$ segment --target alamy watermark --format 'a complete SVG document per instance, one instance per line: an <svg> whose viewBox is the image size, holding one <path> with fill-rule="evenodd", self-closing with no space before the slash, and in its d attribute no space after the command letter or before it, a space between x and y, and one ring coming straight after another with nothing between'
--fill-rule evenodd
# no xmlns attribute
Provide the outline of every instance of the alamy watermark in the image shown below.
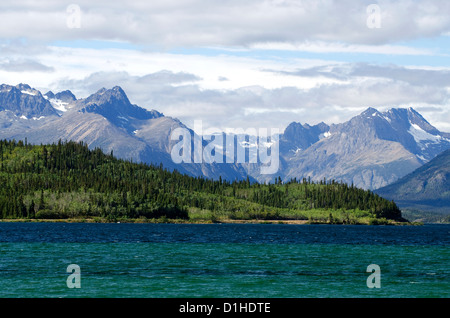
<svg viewBox="0 0 450 318"><path fill-rule="evenodd" d="M381 28L381 9L379 5L377 4L372 4L367 7L366 11L368 16L366 22L367 27L371 29L377 29Z"/></svg>
<svg viewBox="0 0 450 318"><path fill-rule="evenodd" d="M190 130L186 128L180 127L172 131L171 138L172 141L178 141L173 147L171 153L172 161L177 164L184 163L247 163L260 164L260 174L273 174L277 172L279 168L279 142L278 144L279 128L273 128L270 129L262 128L233 129L229 128L225 130L225 134L219 133L214 133L218 129L212 128L204 130L201 119L194 121L194 130L197 134L192 134Z"/></svg>
<svg viewBox="0 0 450 318"><path fill-rule="evenodd" d="M76 264L69 264L66 270L68 274L69 272L70 274L66 280L66 284L68 288L81 288L81 271L80 267Z"/></svg>
<svg viewBox="0 0 450 318"><path fill-rule="evenodd" d="M81 28L81 9L79 5L75 4L71 4L67 6L66 10L67 16L66 20L66 24L69 29L77 29Z"/></svg>
<svg viewBox="0 0 450 318"><path fill-rule="evenodd" d="M366 283L367 287L370 288L381 288L381 271L380 266L375 264L372 264L367 267L366 272L371 273L373 273L372 274L368 276Z"/></svg>
<svg viewBox="0 0 450 318"><path fill-rule="evenodd" d="M71 264L67 266L66 272L70 274L67 278L66 283L67 287L71 289L76 288L81 288L81 270L79 265L75 264ZM366 284L368 288L373 289L373 288L377 289L381 289L381 270L379 265L375 264L370 264L372 265L367 266L366 272L371 273L366 280Z"/></svg>

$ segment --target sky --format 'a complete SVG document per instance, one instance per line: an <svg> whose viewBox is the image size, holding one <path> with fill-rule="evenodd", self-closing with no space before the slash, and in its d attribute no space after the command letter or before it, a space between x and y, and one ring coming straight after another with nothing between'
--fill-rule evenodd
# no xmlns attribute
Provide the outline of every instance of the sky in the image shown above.
<svg viewBox="0 0 450 318"><path fill-rule="evenodd" d="M7 1L0 2L0 83L14 85L25 83L44 92L70 90L79 98L85 98L102 88L122 87L132 103L148 109L155 109L192 127L195 120L202 120L204 128L223 130L230 128L277 128L283 131L290 122L316 124L322 122L329 124L345 122L371 106L381 111L395 107L414 107L433 125L442 131L450 132L450 1L445 0L202 0L102 1Z"/></svg>

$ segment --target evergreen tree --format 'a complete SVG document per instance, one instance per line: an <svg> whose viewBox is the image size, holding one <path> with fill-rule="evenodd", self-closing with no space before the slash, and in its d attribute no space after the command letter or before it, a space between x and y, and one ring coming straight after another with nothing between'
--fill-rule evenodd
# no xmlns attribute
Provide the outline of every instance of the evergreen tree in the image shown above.
<svg viewBox="0 0 450 318"><path fill-rule="evenodd" d="M175 171L170 172L161 165L157 166L122 160L113 157L113 153L106 155L98 148L90 150L85 143L65 142L59 140L57 144L33 146L19 141L0 140L0 217L5 218L26 217L35 218L37 210L63 217L74 217L83 215L109 217L147 217L188 218L187 209L193 208L245 216L252 215L259 218L279 217L281 209L296 211L315 209L371 211L375 217L384 217L390 219L401 219L401 213L395 203L383 199L371 192L331 180L324 179L315 184L310 177L286 182L277 177L274 184L252 184L249 178L232 182L187 176Z"/></svg>

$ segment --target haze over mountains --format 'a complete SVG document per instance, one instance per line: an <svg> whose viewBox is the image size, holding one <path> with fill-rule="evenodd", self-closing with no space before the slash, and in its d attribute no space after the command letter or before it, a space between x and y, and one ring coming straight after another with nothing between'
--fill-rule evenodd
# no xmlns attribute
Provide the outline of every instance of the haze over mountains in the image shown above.
<svg viewBox="0 0 450 318"><path fill-rule="evenodd" d="M450 147L450 134L439 131L413 109L396 108L383 112L370 108L345 123L328 125L323 123L314 126L293 122L274 140L278 140L280 163L278 173L271 175L260 174L259 163L189 163L175 164L170 155L176 141L171 140L171 134L175 128L188 128L195 140L202 139L177 119L166 116L156 110L148 110L130 103L126 94L119 86L108 90L104 88L83 99L77 99L70 91L42 93L25 84L14 86L3 84L0 88L0 138L23 140L36 144L56 142L60 139L86 142L91 147L100 147L106 152L113 151L117 157L157 164L192 175L216 179L221 178L230 180L250 178L261 182L272 181L279 176L284 180L312 177L311 180L335 179L366 189L377 189L391 184L425 164ZM259 143L241 142L234 146L243 148L250 152ZM223 155L228 156L229 145L223 145Z"/></svg>

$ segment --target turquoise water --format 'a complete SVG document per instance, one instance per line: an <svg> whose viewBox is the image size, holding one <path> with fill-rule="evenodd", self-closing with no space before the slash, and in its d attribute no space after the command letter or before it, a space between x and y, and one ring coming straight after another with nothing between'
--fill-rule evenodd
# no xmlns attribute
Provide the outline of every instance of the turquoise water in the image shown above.
<svg viewBox="0 0 450 318"><path fill-rule="evenodd" d="M182 297L241 298L278 298L421 297L446 298L450 296L450 258L449 241L450 225L427 225L420 227L319 226L301 225L189 225L149 224L62 224L32 223L0 223L0 297L87 297L178 298ZM370 274L365 271L370 264L380 265L380 288L368 288L366 282ZM67 279L70 274L66 270L71 263L80 266L80 288L68 288Z"/></svg>

